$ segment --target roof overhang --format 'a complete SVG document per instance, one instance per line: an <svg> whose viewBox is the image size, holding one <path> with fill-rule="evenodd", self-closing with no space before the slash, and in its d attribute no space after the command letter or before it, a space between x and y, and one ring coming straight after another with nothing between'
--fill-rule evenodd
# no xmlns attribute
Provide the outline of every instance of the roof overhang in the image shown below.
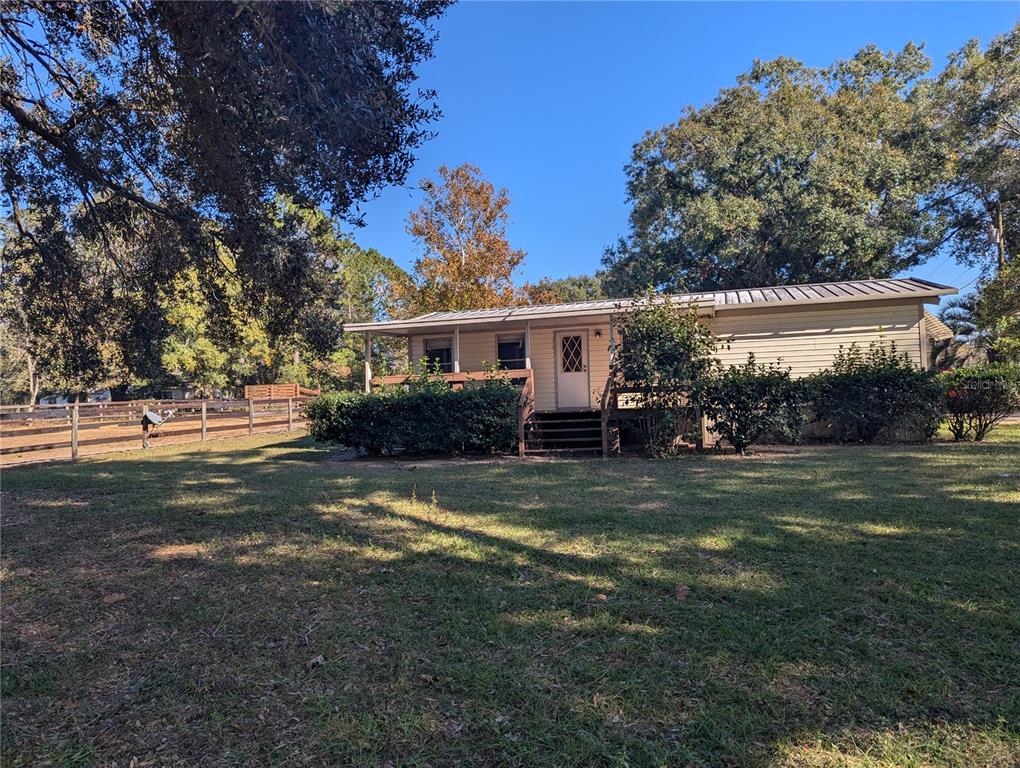
<svg viewBox="0 0 1020 768"><path fill-rule="evenodd" d="M346 324L343 330L351 332L401 336L451 330L456 327L480 330L518 329L529 325L533 328L552 326L562 327L565 321L583 323L590 321L604 322L639 303L632 300L621 300L617 305L604 308L588 308L573 310L557 310L546 312L520 312L520 308L508 308L498 316L455 318L438 317L434 319L426 317L404 320ZM711 301L696 301L699 315L710 316L714 314L715 306Z"/></svg>
<svg viewBox="0 0 1020 768"><path fill-rule="evenodd" d="M957 289L917 278L895 279L734 290L672 296L670 300L677 305L696 304L700 315L713 316L721 312L767 312L771 310L880 301L910 301L925 304L938 304L941 296L959 293ZM566 322L604 321L617 314L642 304L643 300L624 299L566 304L432 313L404 320L345 324L344 331L399 336L435 332L447 332L457 328L480 330L519 329L525 327L561 326ZM874 292L864 293L848 288L863 283L870 284Z"/></svg>

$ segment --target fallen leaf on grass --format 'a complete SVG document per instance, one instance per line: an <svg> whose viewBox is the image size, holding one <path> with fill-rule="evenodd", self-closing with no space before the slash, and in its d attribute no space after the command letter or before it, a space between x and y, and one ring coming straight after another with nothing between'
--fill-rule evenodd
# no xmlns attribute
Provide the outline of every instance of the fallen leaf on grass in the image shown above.
<svg viewBox="0 0 1020 768"><path fill-rule="evenodd" d="M677 585L675 592L675 596L677 600L682 602L687 600L690 594L691 590L687 585Z"/></svg>
<svg viewBox="0 0 1020 768"><path fill-rule="evenodd" d="M315 667L324 665L325 661L324 657L320 654L307 661L305 664L306 669L311 669Z"/></svg>
<svg viewBox="0 0 1020 768"><path fill-rule="evenodd" d="M112 593L103 597L102 600L103 603L108 605L116 603L127 599L126 595L122 593Z"/></svg>

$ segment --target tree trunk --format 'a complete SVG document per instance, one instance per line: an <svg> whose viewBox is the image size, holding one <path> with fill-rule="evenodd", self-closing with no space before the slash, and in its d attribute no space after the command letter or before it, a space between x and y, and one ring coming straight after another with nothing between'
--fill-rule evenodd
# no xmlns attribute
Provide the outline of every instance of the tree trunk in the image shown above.
<svg viewBox="0 0 1020 768"><path fill-rule="evenodd" d="M31 354L26 352L26 363L29 387L29 394L28 405L34 405L38 396L40 384L40 379L36 372L34 360Z"/></svg>

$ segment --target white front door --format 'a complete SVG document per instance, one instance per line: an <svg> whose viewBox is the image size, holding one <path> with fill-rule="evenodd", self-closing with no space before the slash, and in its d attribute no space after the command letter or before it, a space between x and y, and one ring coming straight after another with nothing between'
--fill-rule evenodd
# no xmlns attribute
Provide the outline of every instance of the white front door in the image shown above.
<svg viewBox="0 0 1020 768"><path fill-rule="evenodd" d="M577 408L590 408L588 376L587 330L556 332L557 380L557 407L562 409Z"/></svg>

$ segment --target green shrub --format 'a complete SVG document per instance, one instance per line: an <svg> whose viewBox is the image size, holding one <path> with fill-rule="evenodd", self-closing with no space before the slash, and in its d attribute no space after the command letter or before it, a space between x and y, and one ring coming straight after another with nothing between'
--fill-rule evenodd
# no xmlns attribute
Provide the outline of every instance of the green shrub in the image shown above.
<svg viewBox="0 0 1020 768"><path fill-rule="evenodd" d="M734 447L739 455L745 453L747 447L767 434L789 440L798 440L802 418L800 406L800 389L790 378L789 370L773 365L757 364L752 352L744 365L733 365L721 370L706 383L703 395L704 413L714 421L714 429Z"/></svg>
<svg viewBox="0 0 1020 768"><path fill-rule="evenodd" d="M873 344L864 352L854 344L847 349L841 347L831 369L813 375L808 382L808 392L813 405L816 418L831 425L835 439L842 441L859 441L871 443L894 430L908 428L927 440L933 437L942 419L945 405L944 391L935 374L916 367L906 355L897 353L894 345Z"/></svg>
<svg viewBox="0 0 1020 768"><path fill-rule="evenodd" d="M942 374L940 378L946 389L947 424L956 441L972 436L975 441L982 441L995 425L1013 412L1020 409L1020 366L1004 364L986 365L962 368Z"/></svg>
<svg viewBox="0 0 1020 768"><path fill-rule="evenodd" d="M306 404L305 410L309 423L309 429L313 438L324 441L340 439L335 436L348 436L352 428L352 418L361 402L366 396L360 392L346 391L338 391L322 394Z"/></svg>
<svg viewBox="0 0 1020 768"><path fill-rule="evenodd" d="M318 440L334 442L375 455L403 451L414 454L511 453L517 445L517 412L519 392L504 381L495 380L480 386L453 391L446 388L426 387L384 391L376 394L338 393L321 396L307 406L311 435Z"/></svg>
<svg viewBox="0 0 1020 768"><path fill-rule="evenodd" d="M621 311L615 322L624 341L614 351L609 387L636 387L637 420L646 455L660 457L673 453L684 430L694 424L695 409L699 402L702 387L711 375L716 343L711 331L700 321L696 304L678 304L650 290L633 305Z"/></svg>

